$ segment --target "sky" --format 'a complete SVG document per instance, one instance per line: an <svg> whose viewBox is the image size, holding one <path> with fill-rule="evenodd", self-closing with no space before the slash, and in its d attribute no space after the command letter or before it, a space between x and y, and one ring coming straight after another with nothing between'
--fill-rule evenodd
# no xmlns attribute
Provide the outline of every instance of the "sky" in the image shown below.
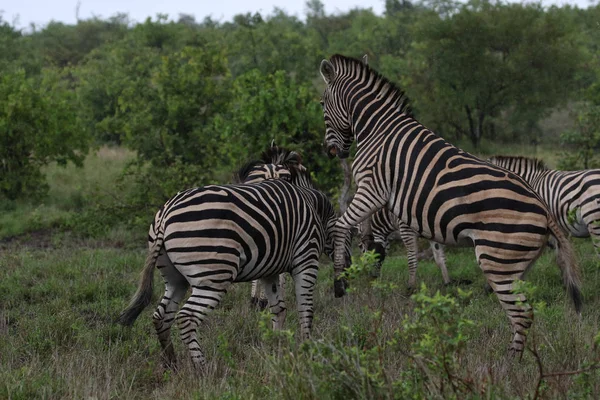
<svg viewBox="0 0 600 400"><path fill-rule="evenodd" d="M275 7L279 7L288 13L303 17L305 9L305 0L289 0L283 1L261 0L171 0L167 1L151 0L81 0L79 8L79 18L84 19L94 16L106 18L120 12L128 13L133 22L142 22L149 16L154 17L159 13L166 13L171 18L176 19L180 13L184 13L194 15L197 21L202 21L207 15L220 22L230 21L235 14L257 11L264 15L270 14ZM75 23L78 0L0 0L0 9L3 19L21 28L27 28L31 23L42 26L53 20L68 23ZM326 13L333 13L344 12L355 7L372 8L375 13L381 14L384 7L384 0L324 0ZM542 0L542 4L547 5L555 4L560 5L566 4L577 5L584 8L591 4L589 0Z"/></svg>

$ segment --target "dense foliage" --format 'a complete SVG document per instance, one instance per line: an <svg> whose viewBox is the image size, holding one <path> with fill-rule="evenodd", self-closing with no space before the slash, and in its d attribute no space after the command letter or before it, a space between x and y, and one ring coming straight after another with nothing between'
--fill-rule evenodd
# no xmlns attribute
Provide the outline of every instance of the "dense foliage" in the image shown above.
<svg viewBox="0 0 600 400"><path fill-rule="evenodd" d="M564 113L568 130L561 139L578 150L584 141L588 153L598 149L595 131L590 129L600 92L597 77L600 70L597 21L600 5L584 9L474 0L467 2L386 0L384 15L376 15L369 9L354 9L345 13L328 14L320 0L310 0L303 19L276 9L268 15L240 13L232 21L220 22L207 18L198 23L192 15L181 15L175 21L162 14L135 25L122 13L107 19L91 18L70 26L56 22L25 32L0 19L0 68L3 109L0 115L1 158L0 195L8 199L26 196L33 188L43 195L44 188L40 165L53 160L77 162L89 145L115 143L136 151L137 158L126 172L135 178L126 185L137 185L138 199L126 199L144 216L176 191L192 185L229 181L231 172L249 157L253 157L272 140L302 151L318 185L336 197L342 179L339 164L322 156L323 122L318 100L322 87L317 67L321 59L337 52L358 57L368 53L370 64L407 90L419 120L451 141L479 146L482 139L498 142L560 142L562 131L543 130L541 121L552 113L569 107L580 111ZM565 160L565 165L579 165L590 157ZM26 146L18 152L11 150L16 146Z"/></svg>

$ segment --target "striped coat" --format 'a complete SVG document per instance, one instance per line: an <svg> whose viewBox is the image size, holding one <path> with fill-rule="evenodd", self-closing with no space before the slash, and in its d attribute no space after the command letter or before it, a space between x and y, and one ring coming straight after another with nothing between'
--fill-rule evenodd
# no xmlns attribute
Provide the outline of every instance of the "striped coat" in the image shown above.
<svg viewBox="0 0 600 400"><path fill-rule="evenodd" d="M522 157L494 156L489 160L494 164L509 170L523 177L540 195L548 205L550 210L563 230L576 237L582 238L591 236L598 256L600 256L600 169L572 171L558 171L547 168L543 162L537 159Z"/></svg>
<svg viewBox="0 0 600 400"><path fill-rule="evenodd" d="M253 184L213 185L183 191L171 198L157 213L149 231L149 251L139 287L128 308L120 315L119 322L130 326L151 300L153 273L156 266L165 281L165 293L153 316L154 325L168 366L175 363L175 356L170 336L170 329L174 321L178 321L182 340L187 345L194 365L200 367L206 363L197 339L197 329L208 313L217 306L232 282L243 282L259 279L266 285L275 329L280 328L285 317L282 295L278 290L277 276L288 271L293 277L303 338L309 337L313 316L313 291L317 276L318 260L325 247L336 220L335 212L326 196L320 192L295 186L282 179L273 179ZM255 165L246 171L246 178L265 166ZM191 296L184 301L185 294L191 286ZM181 301L183 305L178 312Z"/></svg>
<svg viewBox="0 0 600 400"><path fill-rule="evenodd" d="M325 145L330 157L348 157L351 144L356 139L357 149L352 168L358 190L345 213L338 219L335 229L335 270L339 277L346 265L342 251L345 238L350 234L350 229L368 218L379 209L386 207L411 229L427 239L447 245L474 246L477 262L509 318L513 333L510 349L511 353L522 352L533 314L525 296L513 292L516 280L520 279L538 257L549 239L556 245L558 265L562 268L565 285L579 311L581 304L579 270L571 245L557 224L544 202L521 177L495 166L457 148L419 123L413 116L404 93L384 77L359 60L336 55L321 63L321 72L326 84L322 99L325 124ZM345 294L345 284L340 278L334 282L336 297Z"/></svg>

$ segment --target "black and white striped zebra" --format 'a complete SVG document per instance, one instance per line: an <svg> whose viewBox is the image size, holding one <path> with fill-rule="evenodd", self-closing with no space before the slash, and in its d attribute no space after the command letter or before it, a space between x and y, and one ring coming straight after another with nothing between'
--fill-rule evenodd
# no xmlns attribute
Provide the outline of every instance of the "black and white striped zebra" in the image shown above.
<svg viewBox="0 0 600 400"><path fill-rule="evenodd" d="M369 218L358 225L359 247L363 253L370 250L374 251L378 256L378 260L374 270L370 273L374 277L379 277L381 266L385 259L389 246L389 242L391 238L395 233L399 234L402 241L406 248L409 271L408 289L414 289L416 285L417 257L418 248L417 241L418 235L391 212L384 208L377 211ZM443 245L430 240L430 245L435 261L439 268L442 274L443 280L446 285L450 284L450 279L446 265L446 258Z"/></svg>
<svg viewBox="0 0 600 400"><path fill-rule="evenodd" d="M337 277L346 267L342 246L352 227L367 219L377 210L386 207L419 235L436 242L451 245L474 246L478 263L508 316L513 330L511 353L522 352L533 313L524 295L513 293L515 280L520 279L541 253L549 237L556 244L558 264L562 268L564 281L578 312L581 305L579 270L571 245L542 200L524 180L516 175L477 158L455 147L423 126L413 117L404 93L392 83L359 60L337 55L321 62L320 71L326 84L322 99L326 129L325 144L330 157L348 157L352 141L357 140L357 150L352 167L357 190L352 202L335 225L335 271ZM336 297L345 294L345 281L335 279Z"/></svg>
<svg viewBox="0 0 600 400"><path fill-rule="evenodd" d="M278 274L290 272L294 282L302 338L309 338L313 317L313 290L316 281L319 255L327 248L332 251L332 232L336 219L336 214L327 197L321 192L296 186L282 179L273 179L251 184L213 185L183 191L171 198L157 213L149 231L149 251L138 289L127 309L119 316L119 323L131 325L151 300L154 267L158 268L165 282L165 293L152 318L168 366L176 362L169 329L177 318L182 339L189 349L193 363L198 368L206 363L196 337L198 326L210 311L217 306L231 283L260 279L265 287L273 315L274 329L281 328L286 312L281 294L277 289ZM241 178L245 178L265 166L253 165ZM192 293L178 312L189 286Z"/></svg>
<svg viewBox="0 0 600 400"><path fill-rule="evenodd" d="M309 172L302 163L302 159L298 152L288 150L276 145L274 140L268 149L262 153L259 163L263 163L267 166L277 166L277 171L264 170L265 174L261 175L261 171L255 171L250 182L247 177L242 183L253 183L268 179L284 179L289 181L296 186L317 190L313 183ZM265 291L258 280L253 280L251 288L251 304L256 306L261 310L266 308L268 304L268 299ZM285 274L279 275L279 291L285 294ZM241 183L241 179L237 176L236 180Z"/></svg>
<svg viewBox="0 0 600 400"><path fill-rule="evenodd" d="M526 157L494 156L489 161L513 172L520 176L532 186L547 204L550 210L563 230L578 238L592 237L597 255L600 256L600 169L596 169L573 171L561 171L549 169L541 160Z"/></svg>

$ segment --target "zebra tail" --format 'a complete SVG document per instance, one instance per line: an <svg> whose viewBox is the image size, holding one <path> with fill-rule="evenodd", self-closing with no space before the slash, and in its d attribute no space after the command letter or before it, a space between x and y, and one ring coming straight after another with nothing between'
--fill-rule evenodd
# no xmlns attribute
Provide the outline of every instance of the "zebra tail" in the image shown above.
<svg viewBox="0 0 600 400"><path fill-rule="evenodd" d="M557 224L553 217L549 216L550 239L555 248L557 261L562 272L564 284L574 304L576 312L580 315L583 301L583 297L581 293L581 282L579 266L575 256L573 248L571 243Z"/></svg>
<svg viewBox="0 0 600 400"><path fill-rule="evenodd" d="M156 238L152 245L148 254L138 287L136 292L127 308L121 313L117 320L118 323L125 326L131 326L135 321L143 310L145 308L150 304L152 298L153 288L153 280L155 265L163 243L162 238Z"/></svg>

